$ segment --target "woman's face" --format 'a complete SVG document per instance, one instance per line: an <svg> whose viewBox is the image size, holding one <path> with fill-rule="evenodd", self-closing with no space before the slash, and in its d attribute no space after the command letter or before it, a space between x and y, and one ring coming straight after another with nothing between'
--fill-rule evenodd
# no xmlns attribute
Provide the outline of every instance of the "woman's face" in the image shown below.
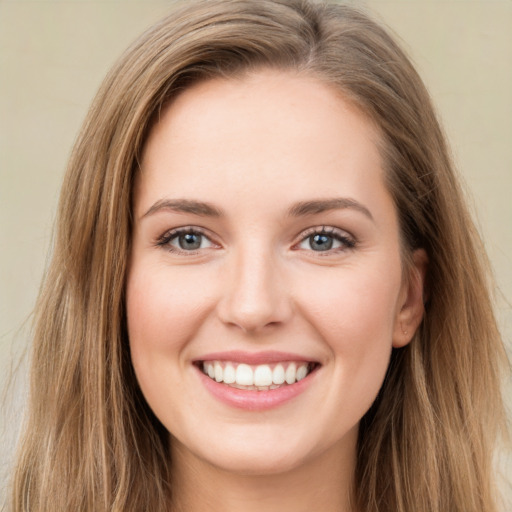
<svg viewBox="0 0 512 512"><path fill-rule="evenodd" d="M394 204L385 186L376 128L331 88L312 78L266 70L241 79L207 81L185 91L164 111L149 136L135 189L133 246L127 284L127 310L131 355L138 382L151 409L172 435L172 444L181 453L231 471L250 473L280 472L311 462L326 453L353 458L359 421L373 402L383 382L392 347L407 344L420 318L421 279L403 280L397 217Z"/></svg>

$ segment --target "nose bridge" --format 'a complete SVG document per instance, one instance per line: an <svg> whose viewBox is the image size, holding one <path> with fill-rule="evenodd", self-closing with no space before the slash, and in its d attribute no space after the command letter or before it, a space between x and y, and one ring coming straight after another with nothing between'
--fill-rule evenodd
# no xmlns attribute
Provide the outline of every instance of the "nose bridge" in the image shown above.
<svg viewBox="0 0 512 512"><path fill-rule="evenodd" d="M223 322L237 326L246 331L255 331L267 326L282 323L287 319L291 310L289 299L279 268L278 259L268 244L261 244L254 241L236 251L230 263L229 281L226 285L221 314Z"/></svg>

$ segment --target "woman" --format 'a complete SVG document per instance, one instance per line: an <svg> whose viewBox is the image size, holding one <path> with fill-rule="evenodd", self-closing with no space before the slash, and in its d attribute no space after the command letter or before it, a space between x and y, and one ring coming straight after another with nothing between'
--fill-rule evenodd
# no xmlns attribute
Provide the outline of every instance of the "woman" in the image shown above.
<svg viewBox="0 0 512 512"><path fill-rule="evenodd" d="M498 379L505 356L488 295L486 258L454 177L445 142L423 84L406 57L384 30L358 11L345 6L288 0L232 1L190 2L142 36L110 73L97 96L71 158L62 193L54 255L39 302L35 333L30 414L14 484L14 510L246 510L401 511L497 511L492 475L492 446L505 423Z"/></svg>

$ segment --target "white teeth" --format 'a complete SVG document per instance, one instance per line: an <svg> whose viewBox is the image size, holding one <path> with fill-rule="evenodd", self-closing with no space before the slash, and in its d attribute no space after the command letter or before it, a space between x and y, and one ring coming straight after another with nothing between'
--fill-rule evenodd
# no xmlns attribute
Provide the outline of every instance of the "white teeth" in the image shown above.
<svg viewBox="0 0 512 512"><path fill-rule="evenodd" d="M296 376L296 380L299 381L306 377L308 371L307 369L307 365L302 365L297 369Z"/></svg>
<svg viewBox="0 0 512 512"><path fill-rule="evenodd" d="M284 383L285 381L285 372L284 367L280 364L278 364L274 369L272 375L272 380L274 384L279 385Z"/></svg>
<svg viewBox="0 0 512 512"><path fill-rule="evenodd" d="M295 382L296 378L296 365L295 363L291 363L286 370L285 375L285 380L288 384L292 384Z"/></svg>
<svg viewBox="0 0 512 512"><path fill-rule="evenodd" d="M235 383L236 379L236 373L234 368L231 364L227 364L224 369L224 377L223 379L224 383L229 384Z"/></svg>
<svg viewBox="0 0 512 512"><path fill-rule="evenodd" d="M240 385L250 386L254 384L254 377L253 372L250 366L246 364L239 364L236 370L236 383Z"/></svg>
<svg viewBox="0 0 512 512"><path fill-rule="evenodd" d="M264 364L251 367L250 365L241 363L240 364L228 362L224 363L220 361L203 362L202 368L204 373L217 382L222 382L241 389L247 389L263 391L280 387L285 383L289 385L304 379L308 375L309 371L309 364L285 363L278 363L272 370L271 365Z"/></svg>
<svg viewBox="0 0 512 512"><path fill-rule="evenodd" d="M270 386L273 382L272 375L272 371L269 366L265 365L257 366L254 372L254 384L257 386Z"/></svg>
<svg viewBox="0 0 512 512"><path fill-rule="evenodd" d="M222 382L223 380L223 369L220 363L219 362L215 362L214 365L214 376L216 381L218 382Z"/></svg>

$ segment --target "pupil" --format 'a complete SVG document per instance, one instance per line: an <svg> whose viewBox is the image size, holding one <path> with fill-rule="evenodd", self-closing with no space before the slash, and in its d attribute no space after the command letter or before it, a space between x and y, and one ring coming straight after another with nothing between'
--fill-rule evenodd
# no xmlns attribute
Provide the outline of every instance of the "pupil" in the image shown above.
<svg viewBox="0 0 512 512"><path fill-rule="evenodd" d="M316 234L311 238L310 243L311 248L315 250L321 251L325 251L331 249L333 244L333 240L330 236L322 234Z"/></svg>
<svg viewBox="0 0 512 512"><path fill-rule="evenodd" d="M179 240L179 244L181 249L190 250L194 250L200 248L201 242L201 235L190 233L180 235Z"/></svg>

